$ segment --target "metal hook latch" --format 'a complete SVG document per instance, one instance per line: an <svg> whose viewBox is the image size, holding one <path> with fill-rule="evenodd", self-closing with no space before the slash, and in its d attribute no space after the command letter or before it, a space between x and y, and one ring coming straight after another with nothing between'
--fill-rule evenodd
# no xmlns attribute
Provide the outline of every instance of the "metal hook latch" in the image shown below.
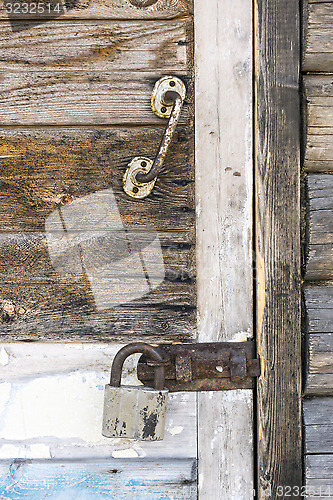
<svg viewBox="0 0 333 500"><path fill-rule="evenodd" d="M161 118L169 118L167 127L161 141L157 155L154 162L148 158L142 157L137 157L132 160L124 175L123 184L124 190L131 198L142 199L148 196L151 192L154 186L158 174L163 165L167 152L179 120L183 104L186 94L186 88L183 82L179 78L170 76L166 76L156 82L151 99L151 106L154 113Z"/></svg>

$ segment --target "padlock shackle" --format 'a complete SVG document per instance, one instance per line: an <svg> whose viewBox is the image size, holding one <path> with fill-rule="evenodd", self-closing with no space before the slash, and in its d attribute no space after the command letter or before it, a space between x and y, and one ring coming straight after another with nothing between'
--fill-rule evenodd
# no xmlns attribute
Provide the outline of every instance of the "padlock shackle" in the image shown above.
<svg viewBox="0 0 333 500"><path fill-rule="evenodd" d="M130 355L137 353L141 353L154 360L155 361L162 362L166 361L160 348L154 347L145 343L133 343L126 346L119 350L114 359L112 365L111 370L110 385L116 387L120 387L123 364ZM165 381L165 368L163 364L155 367L154 376L154 388L161 391L164 387Z"/></svg>

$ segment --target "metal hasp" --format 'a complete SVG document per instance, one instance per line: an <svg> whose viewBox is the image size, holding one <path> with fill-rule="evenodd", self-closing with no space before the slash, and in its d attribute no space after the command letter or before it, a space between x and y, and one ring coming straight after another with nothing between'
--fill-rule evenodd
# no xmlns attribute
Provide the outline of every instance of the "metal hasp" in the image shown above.
<svg viewBox="0 0 333 500"><path fill-rule="evenodd" d="M253 341L236 343L231 342L191 344L160 345L159 349L163 350L165 359L170 359L169 363L165 364L165 386L170 392L187 391L215 391L237 389L254 389L254 378L260 376L260 360L255 358L255 345ZM140 357L137 369L137 374L140 381L145 384L151 384L154 376L154 368L159 362L152 362L144 355Z"/></svg>
<svg viewBox="0 0 333 500"><path fill-rule="evenodd" d="M144 157L137 157L133 159L125 173L123 180L123 186L124 190L131 198L142 199L148 196L151 192L154 186L158 174L162 167L178 122L186 94L186 88L183 82L179 78L171 76L166 76L156 82L152 95L151 102L152 111L160 118L170 118L160 144L159 149L154 162L148 158Z"/></svg>

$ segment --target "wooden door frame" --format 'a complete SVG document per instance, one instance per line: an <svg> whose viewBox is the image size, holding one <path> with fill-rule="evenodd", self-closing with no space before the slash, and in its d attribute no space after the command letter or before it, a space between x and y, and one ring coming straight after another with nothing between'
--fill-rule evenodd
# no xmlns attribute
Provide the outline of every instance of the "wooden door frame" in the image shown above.
<svg viewBox="0 0 333 500"><path fill-rule="evenodd" d="M195 108L196 142L195 150L196 166L198 319L198 342L229 341L244 341L253 336L253 167L253 138L252 127L253 105L253 45L252 0L209 0L194 0L195 48ZM199 500L225 499L250 500L254 486L253 435L253 390L239 390L198 394L198 426Z"/></svg>
<svg viewBox="0 0 333 500"><path fill-rule="evenodd" d="M256 411L258 435L252 438L252 394L231 394L215 393L214 398L202 393L198 396L199 424L199 499L227 498L250 499L249 493L254 487L256 498L283 498L291 488L294 499L302 485L301 372L300 183L300 105L299 92L300 52L300 15L299 0L265 0L245 1L211 0L208 7L205 0L194 0L196 86L196 164L198 271L198 341L244 340L251 336L255 324L258 352L262 361L262 373L258 381ZM253 278L251 247L252 243L255 254L255 274L254 312L252 316L252 295L248 280ZM252 181L248 174L248 160L254 165L254 203L249 204ZM255 463L249 454L253 440L257 440L257 455ZM230 296L236 294L243 307L242 312ZM240 246L248 249L241 260L238 250ZM254 240L245 232L253 225ZM248 42L253 40L254 44L250 55ZM237 269L241 264L244 271L242 278ZM250 125L251 134L245 133Z"/></svg>
<svg viewBox="0 0 333 500"><path fill-rule="evenodd" d="M258 382L257 398L258 452L258 480L259 498L285 498L291 487L291 496L299 498L302 483L301 383L302 379L301 332L301 275L300 252L300 89L300 0L256 0L255 8L255 210L256 259L257 267L256 293L257 311L257 348L262 360L262 374Z"/></svg>

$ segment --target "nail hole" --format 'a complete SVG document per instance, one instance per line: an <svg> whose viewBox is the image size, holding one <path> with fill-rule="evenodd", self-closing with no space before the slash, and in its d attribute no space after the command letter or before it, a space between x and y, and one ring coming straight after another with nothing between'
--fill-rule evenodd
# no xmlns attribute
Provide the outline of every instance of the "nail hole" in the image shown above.
<svg viewBox="0 0 333 500"><path fill-rule="evenodd" d="M133 191L134 194L138 193L139 189L137 187L133 187L132 191Z"/></svg>
<svg viewBox="0 0 333 500"><path fill-rule="evenodd" d="M146 167L147 166L147 162L146 161L142 161L141 164L142 167Z"/></svg>
<svg viewBox="0 0 333 500"><path fill-rule="evenodd" d="M175 87L176 83L174 81L170 81L169 84L171 87Z"/></svg>
<svg viewBox="0 0 333 500"><path fill-rule="evenodd" d="M162 107L161 110L162 113L166 113L167 109L166 107Z"/></svg>
<svg viewBox="0 0 333 500"><path fill-rule="evenodd" d="M221 373L224 371L222 366L216 366L216 370Z"/></svg>

